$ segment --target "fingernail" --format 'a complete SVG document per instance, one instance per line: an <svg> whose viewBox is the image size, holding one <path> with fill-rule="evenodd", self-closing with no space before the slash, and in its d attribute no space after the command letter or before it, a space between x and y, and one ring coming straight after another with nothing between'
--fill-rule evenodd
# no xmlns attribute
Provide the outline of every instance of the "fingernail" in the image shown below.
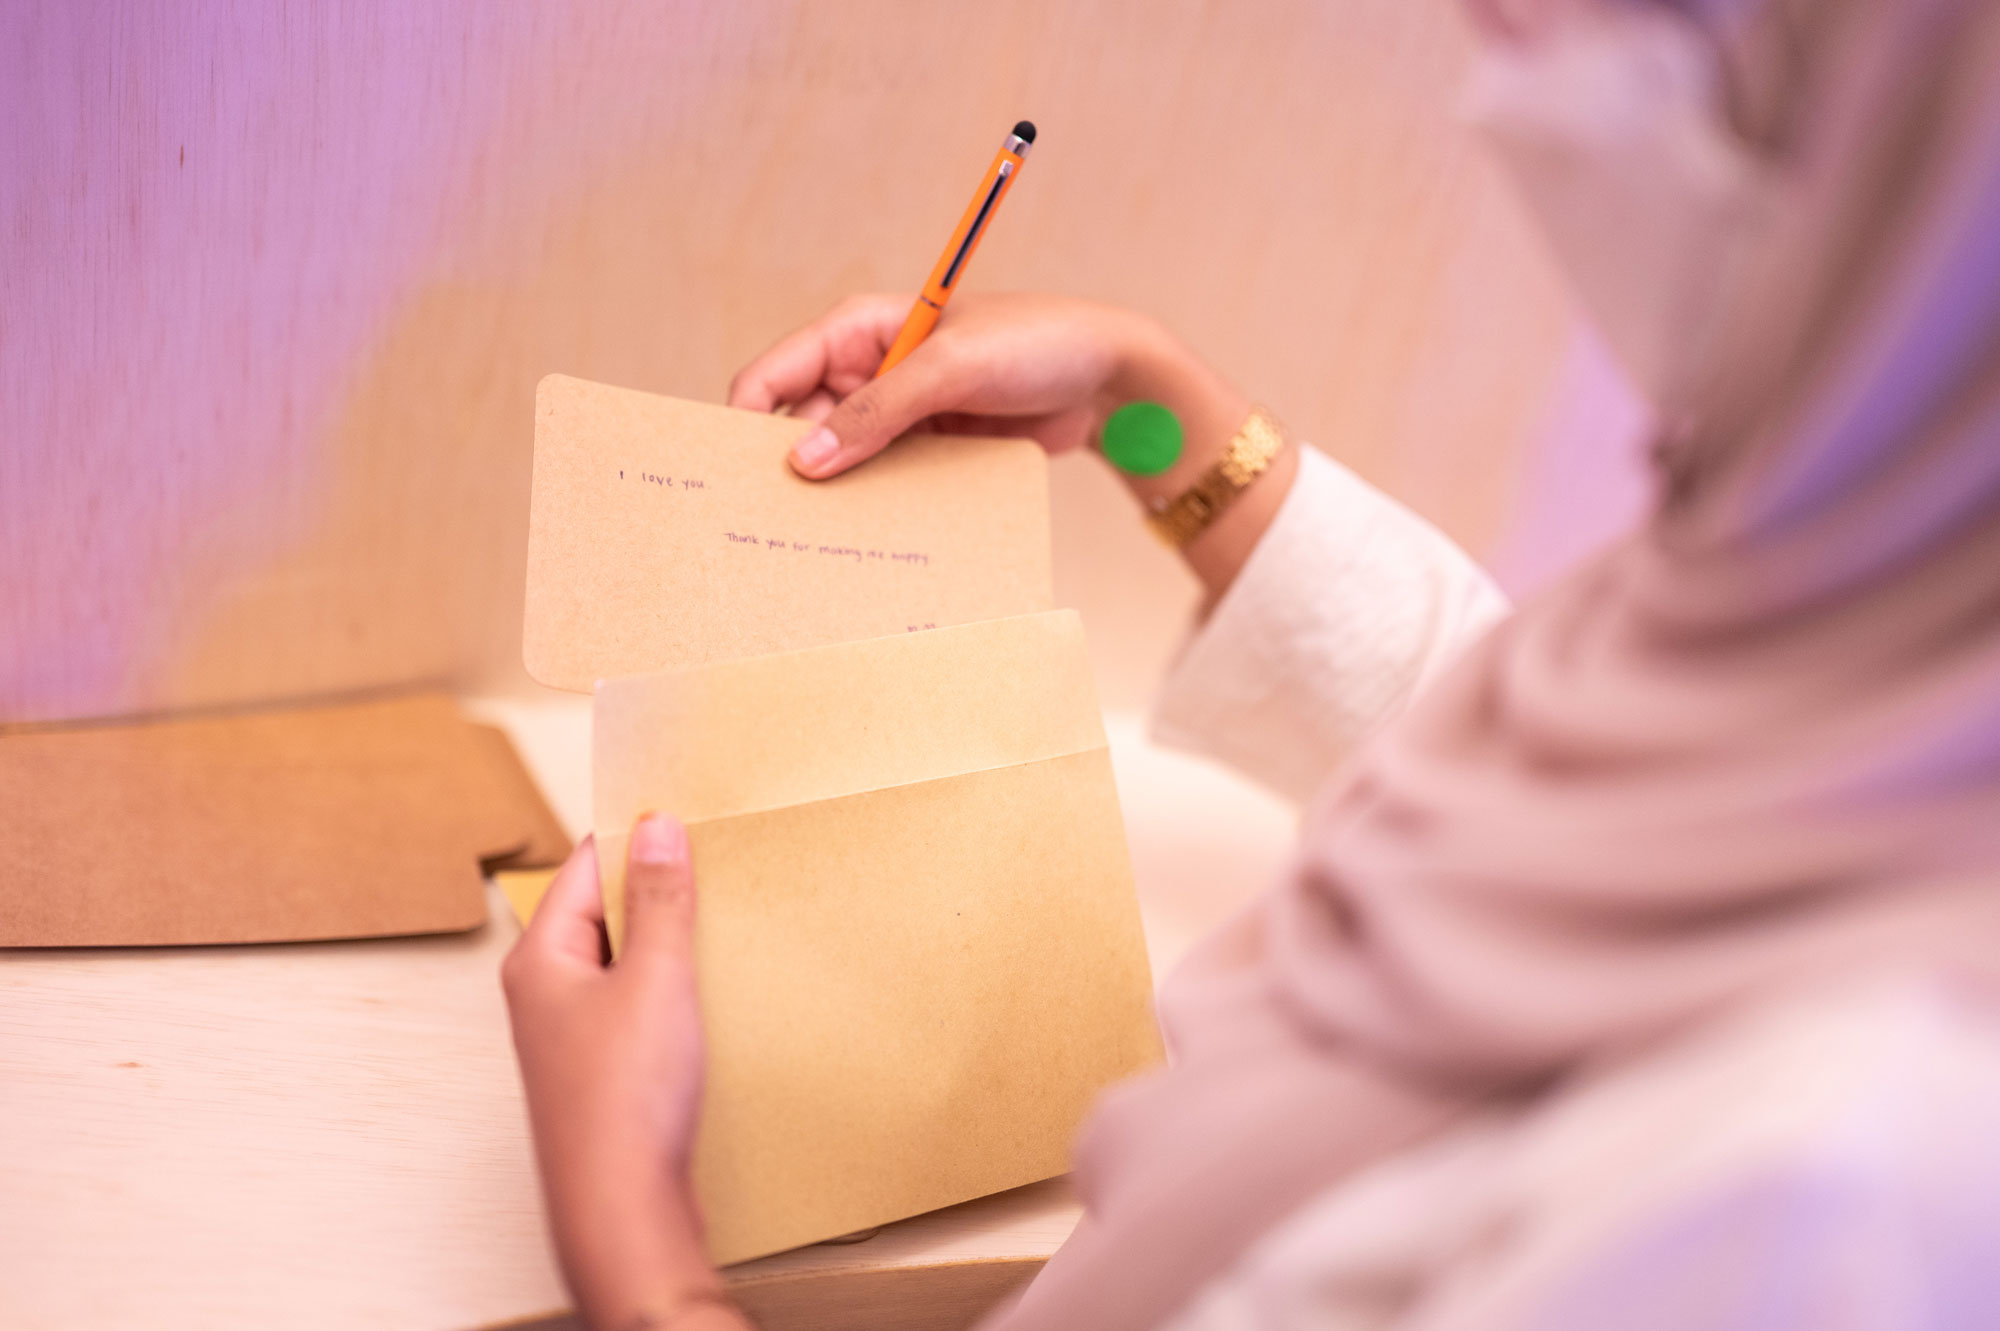
<svg viewBox="0 0 2000 1331"><path fill-rule="evenodd" d="M832 461L839 451L839 442L832 432L824 427L818 427L792 447L792 457L795 464L802 471L816 471Z"/></svg>
<svg viewBox="0 0 2000 1331"><path fill-rule="evenodd" d="M650 864L678 864L688 859L688 846L685 828L679 821L664 814L654 813L645 816L635 825L630 842L630 855L637 861Z"/></svg>

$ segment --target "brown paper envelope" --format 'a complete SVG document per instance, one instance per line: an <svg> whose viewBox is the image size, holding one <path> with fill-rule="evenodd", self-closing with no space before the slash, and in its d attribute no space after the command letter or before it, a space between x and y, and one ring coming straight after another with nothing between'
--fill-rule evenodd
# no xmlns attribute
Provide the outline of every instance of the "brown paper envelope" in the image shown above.
<svg viewBox="0 0 2000 1331"><path fill-rule="evenodd" d="M1052 604L1046 458L1031 441L921 437L904 438L867 466L828 482L807 482L789 470L784 455L810 422L683 401L551 375L538 388L523 654L530 675L549 686L588 693L596 680L1044 610Z"/></svg>
<svg viewBox="0 0 2000 1331"><path fill-rule="evenodd" d="M478 839L480 865L488 872L504 869L525 869L559 865L574 847L505 733L496 726L468 723L464 728L471 768L493 785L490 795L481 803L493 823Z"/></svg>
<svg viewBox="0 0 2000 1331"><path fill-rule="evenodd" d="M1104 1086L1159 1060L1149 971L1108 756L1076 616L1060 611L602 683L594 714L596 825L609 916L621 933L624 856L633 819L656 807L688 819L699 895L696 949L711 1063L694 1168L715 1260L729 1263L866 1227L1062 1173L1072 1136L1090 1101Z"/></svg>
<svg viewBox="0 0 2000 1331"><path fill-rule="evenodd" d="M538 844L546 833L525 802L541 803L531 784L519 789L518 761L464 719L444 694L421 695L169 721L41 729L0 736L0 946L85 946L267 942L457 931L478 927L486 915L480 856Z"/></svg>

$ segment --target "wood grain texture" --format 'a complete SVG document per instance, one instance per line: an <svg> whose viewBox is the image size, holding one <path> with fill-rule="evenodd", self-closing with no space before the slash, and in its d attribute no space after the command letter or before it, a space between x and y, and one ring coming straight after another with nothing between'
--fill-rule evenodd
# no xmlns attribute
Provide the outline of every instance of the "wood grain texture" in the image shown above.
<svg viewBox="0 0 2000 1331"><path fill-rule="evenodd" d="M7 1253L0 1323L12 1327L442 1327L495 1319L564 1303L543 1235L537 1185L495 968L516 931L504 909L472 935L340 944L7 954L0 961L0 1250Z"/></svg>
<svg viewBox="0 0 2000 1331"><path fill-rule="evenodd" d="M37 1328L464 1327L563 1307L567 1301L547 1248L532 1153L495 972L518 930L495 893L488 925L473 936L250 948L17 953L0 958L0 1249L6 1253L0 1325ZM769 1328L822 1326L816 1308L953 1308L999 1297L1066 1238L1078 1211L1059 1183L1025 1189L889 1227L863 1245L811 1247L731 1268L748 1305L772 1313ZM989 1262L1013 1263L1000 1279L974 1268Z"/></svg>
<svg viewBox="0 0 2000 1331"><path fill-rule="evenodd" d="M0 1326L76 1331L99 1328L439 1328L552 1317L566 1302L548 1247L496 967L519 931L496 889L484 928L464 936L276 947L0 952ZM1003 1296L1069 1234L1078 1208L1059 1180L893 1224L860 1245L818 1245L732 1267L731 1275L770 1331L844 1325L963 1327L979 1303ZM1147 747L1128 720L1109 729L1155 974L1164 974L1194 940L1270 879L1286 852L1291 812L1210 766ZM545 700L483 699L468 709L504 726L570 832L588 827L589 700L560 695Z"/></svg>
<svg viewBox="0 0 2000 1331"><path fill-rule="evenodd" d="M533 384L548 370L710 400L766 342L855 288L914 287L1004 128L1032 116L1042 140L969 279L975 288L1040 287L1131 303L1176 327L1296 428L1478 546L1497 525L1518 444L1555 367L1569 317L1515 203L1452 116L1467 39L1447 0L1277 0L1246 6L1179 0L1004 0L982 5L751 0L729 5L509 0L441 8L362 0L195 0L173 7L30 0L0 15L0 196L6 199L0 287L0 721L118 714L429 679L516 686ZM1085 611L1110 703L1140 694L1171 644L1192 588L1137 527L1111 479L1079 459L1057 468L1058 593Z"/></svg>

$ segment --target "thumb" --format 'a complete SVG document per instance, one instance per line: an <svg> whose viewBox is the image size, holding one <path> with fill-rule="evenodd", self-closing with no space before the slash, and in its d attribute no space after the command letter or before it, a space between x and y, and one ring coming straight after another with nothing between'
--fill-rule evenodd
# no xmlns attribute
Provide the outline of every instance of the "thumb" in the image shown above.
<svg viewBox="0 0 2000 1331"><path fill-rule="evenodd" d="M887 374L856 389L828 414L819 427L792 447L790 465L802 475L812 479L832 478L878 453L894 439L928 417L954 408L965 396L965 383L948 348L933 340L926 341Z"/></svg>
<svg viewBox="0 0 2000 1331"><path fill-rule="evenodd" d="M625 939L620 961L649 965L662 961L686 962L692 953L695 893L689 843L685 826L671 815L651 813L639 820L630 836L625 884Z"/></svg>

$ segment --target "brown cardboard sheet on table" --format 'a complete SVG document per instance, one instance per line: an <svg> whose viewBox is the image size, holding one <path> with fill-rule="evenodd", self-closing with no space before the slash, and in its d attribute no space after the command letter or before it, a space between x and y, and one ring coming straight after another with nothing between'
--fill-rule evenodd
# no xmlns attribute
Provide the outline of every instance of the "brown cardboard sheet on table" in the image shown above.
<svg viewBox="0 0 2000 1331"><path fill-rule="evenodd" d="M552 374L538 386L523 655L530 675L553 687L588 693L596 680L1044 610L1052 604L1046 460L1037 445L1025 440L909 437L858 470L822 483L793 474L784 458L809 421L688 402Z"/></svg>
<svg viewBox="0 0 2000 1331"><path fill-rule="evenodd" d="M504 731L493 725L467 724L465 738L473 750L467 776L478 775L485 792L473 805L490 826L476 841L482 848L479 858L482 869L493 872L559 865L569 854L573 845Z"/></svg>
<svg viewBox="0 0 2000 1331"><path fill-rule="evenodd" d="M595 827L611 931L621 937L623 867L631 823L649 809L673 810L689 824L699 896L696 950L711 1063L694 1169L714 1259L726 1264L1047 1178L1065 1170L1072 1134L1097 1091L1159 1059L1147 960L1111 769L1081 632L1075 613L1057 611L600 682L593 715Z"/></svg>
<svg viewBox="0 0 2000 1331"><path fill-rule="evenodd" d="M445 932L476 928L486 917L481 862L527 865L561 859L569 843L502 733L465 720L447 695L413 695L186 719L26 730L0 736L0 946L98 946L275 942Z"/></svg>

